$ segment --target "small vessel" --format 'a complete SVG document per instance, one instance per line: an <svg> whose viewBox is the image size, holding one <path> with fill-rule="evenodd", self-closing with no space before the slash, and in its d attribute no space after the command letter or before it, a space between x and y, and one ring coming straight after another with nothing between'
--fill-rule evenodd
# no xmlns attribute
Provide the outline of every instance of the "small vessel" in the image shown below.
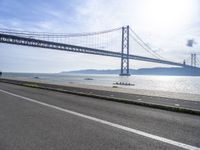
<svg viewBox="0 0 200 150"><path fill-rule="evenodd" d="M33 77L36 79L39 79L39 77L37 76Z"/></svg>
<svg viewBox="0 0 200 150"><path fill-rule="evenodd" d="M92 78L84 78L84 80L95 80Z"/></svg>

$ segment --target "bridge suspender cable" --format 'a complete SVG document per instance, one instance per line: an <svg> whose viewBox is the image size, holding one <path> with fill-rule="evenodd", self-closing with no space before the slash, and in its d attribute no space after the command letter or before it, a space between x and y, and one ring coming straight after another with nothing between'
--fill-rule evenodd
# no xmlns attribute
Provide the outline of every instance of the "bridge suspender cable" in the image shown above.
<svg viewBox="0 0 200 150"><path fill-rule="evenodd" d="M121 73L124 75L129 75L129 59L131 59L152 62L178 66L187 67L193 67L188 65L180 63L164 60L160 55L153 51L151 47L147 44L130 28L131 33L129 30L129 26L106 30L97 32L79 33L68 34L64 33L63 34L59 33L38 32L34 32L14 30L4 29L0 29L0 42L3 43L20 45L36 47L67 51L73 52L90 54L106 56L121 58ZM129 37L136 42L146 51L156 58L147 57L136 55L129 54L129 45L130 41ZM119 37L118 41L116 41L116 37Z"/></svg>
<svg viewBox="0 0 200 150"><path fill-rule="evenodd" d="M131 34L131 36L135 42L136 42L145 50L153 56L159 59L165 59L165 58L159 55L159 54L152 50L152 48L141 39L143 38L139 38L141 37L137 34L136 33L133 29L130 28L130 31L134 34L136 38L134 38Z"/></svg>
<svg viewBox="0 0 200 150"><path fill-rule="evenodd" d="M19 35L32 36L50 36L65 37L63 36L68 37L72 37L87 36L93 35L104 34L119 30L121 30L121 27L117 27L119 28L115 28L113 29L107 30L96 32L75 33L57 33L41 32L36 32L24 31L16 30L4 29L0 28L0 32L2 33L9 34Z"/></svg>

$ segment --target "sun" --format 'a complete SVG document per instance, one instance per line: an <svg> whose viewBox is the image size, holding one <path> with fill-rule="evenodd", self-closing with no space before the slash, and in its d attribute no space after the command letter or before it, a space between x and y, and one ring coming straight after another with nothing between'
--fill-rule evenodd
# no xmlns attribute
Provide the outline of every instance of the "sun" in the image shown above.
<svg viewBox="0 0 200 150"><path fill-rule="evenodd" d="M142 17L146 18L145 19L145 21L148 27L149 28L155 31L155 30L158 32L162 32L163 30L166 32L173 32L177 30L179 30L185 27L185 25L189 23L193 16L195 9L196 5L195 4L196 0L147 0L146 2L145 0L145 5L143 8L142 13L143 11Z"/></svg>

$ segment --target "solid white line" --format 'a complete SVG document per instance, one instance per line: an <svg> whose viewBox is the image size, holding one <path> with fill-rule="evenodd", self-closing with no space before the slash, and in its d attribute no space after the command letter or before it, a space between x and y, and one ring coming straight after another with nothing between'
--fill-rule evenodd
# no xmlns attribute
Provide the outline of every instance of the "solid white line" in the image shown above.
<svg viewBox="0 0 200 150"><path fill-rule="evenodd" d="M0 89L1 92L17 97L31 102L39 104L45 106L61 111L72 114L73 115L88 119L99 123L107 125L113 127L129 132L136 134L153 139L159 141L173 145L179 147L190 150L200 150L200 148L186 144L172 140L166 138L151 134L138 130L121 125L107 121L90 116L86 115L73 111L56 106L42 102L41 102L37 100L22 96L16 94Z"/></svg>

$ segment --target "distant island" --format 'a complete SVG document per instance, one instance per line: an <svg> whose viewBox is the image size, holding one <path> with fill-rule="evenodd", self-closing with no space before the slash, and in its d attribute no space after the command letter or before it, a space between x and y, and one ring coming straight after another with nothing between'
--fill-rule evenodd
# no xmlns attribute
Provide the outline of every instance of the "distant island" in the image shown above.
<svg viewBox="0 0 200 150"><path fill-rule="evenodd" d="M134 69L130 69L130 73L133 75L160 75L177 76L200 76L200 69L198 68L183 68L179 67L163 68L160 67L156 68L148 68ZM88 69L86 70L68 71L69 72L64 71L60 73L75 74L119 74L120 72L120 70L119 69L107 70L100 70L92 69Z"/></svg>

